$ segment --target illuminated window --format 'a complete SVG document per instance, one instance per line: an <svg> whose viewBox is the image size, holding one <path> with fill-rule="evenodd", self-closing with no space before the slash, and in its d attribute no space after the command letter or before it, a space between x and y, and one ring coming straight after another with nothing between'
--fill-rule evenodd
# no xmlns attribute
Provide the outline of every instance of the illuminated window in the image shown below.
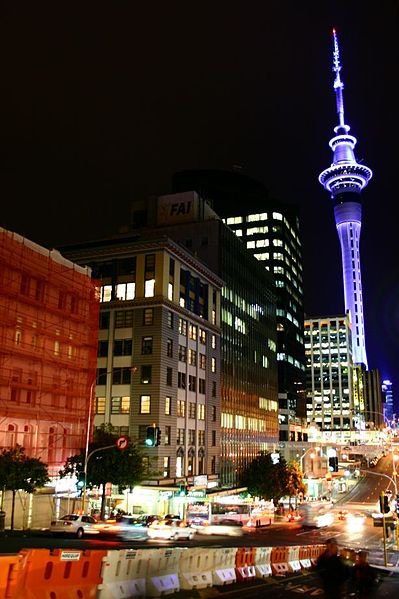
<svg viewBox="0 0 399 599"><path fill-rule="evenodd" d="M176 407L177 408L176 415L178 417L185 417L185 401L183 400L177 400Z"/></svg>
<svg viewBox="0 0 399 599"><path fill-rule="evenodd" d="M170 283L168 285L168 298L171 302L173 299L173 285L174 284Z"/></svg>
<svg viewBox="0 0 399 599"><path fill-rule="evenodd" d="M198 420L205 420L205 405L203 404L198 404Z"/></svg>
<svg viewBox="0 0 399 599"><path fill-rule="evenodd" d="M98 414L105 414L106 402L106 398L104 397L96 397L95 402L95 413Z"/></svg>
<svg viewBox="0 0 399 599"><path fill-rule="evenodd" d="M216 372L216 358L212 357L211 360L211 372L214 373Z"/></svg>
<svg viewBox="0 0 399 599"><path fill-rule="evenodd" d="M187 334L187 321L181 318L179 318L179 334L186 336Z"/></svg>
<svg viewBox="0 0 399 599"><path fill-rule="evenodd" d="M111 400L111 414L129 414L130 412L130 397L126 396L122 397L112 397Z"/></svg>
<svg viewBox="0 0 399 599"><path fill-rule="evenodd" d="M152 279L145 281L145 288L144 293L145 297L153 297L155 292L155 279Z"/></svg>
<svg viewBox="0 0 399 599"><path fill-rule="evenodd" d="M163 477L165 478L169 478L170 476L170 458L169 456L165 456L163 459Z"/></svg>
<svg viewBox="0 0 399 599"><path fill-rule="evenodd" d="M141 395L140 398L140 404L139 413L142 414L150 414L151 410L151 396L149 395Z"/></svg>
<svg viewBox="0 0 399 599"><path fill-rule="evenodd" d="M165 399L165 412L164 410L165 415L171 415L171 403L172 399L171 396L166 396Z"/></svg>
<svg viewBox="0 0 399 599"><path fill-rule="evenodd" d="M227 221L227 225L234 224L240 224L243 222L243 218L239 216L237 217L231 217L227 218L226 223Z"/></svg>
<svg viewBox="0 0 399 599"><path fill-rule="evenodd" d="M100 294L101 302L110 302L112 298L112 286L110 285L105 285L101 287Z"/></svg>

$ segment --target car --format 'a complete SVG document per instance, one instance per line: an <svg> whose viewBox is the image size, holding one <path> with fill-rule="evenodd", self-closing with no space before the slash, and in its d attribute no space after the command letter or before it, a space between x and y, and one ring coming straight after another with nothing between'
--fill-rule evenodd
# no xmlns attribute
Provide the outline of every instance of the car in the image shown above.
<svg viewBox="0 0 399 599"><path fill-rule="evenodd" d="M151 525L151 524L155 522L159 522L160 520L164 519L162 516L153 514L147 515L149 514L145 515L138 515L137 518L139 520L147 527Z"/></svg>
<svg viewBox="0 0 399 599"><path fill-rule="evenodd" d="M287 516L287 518L288 522L292 522L301 520L302 518L301 514L297 511L290 511Z"/></svg>
<svg viewBox="0 0 399 599"><path fill-rule="evenodd" d="M98 535L100 532L97 520L93 517L88 515L72 514L68 514L60 518L52 521L49 530L53 534L63 534L74 535L79 539L86 535Z"/></svg>
<svg viewBox="0 0 399 599"><path fill-rule="evenodd" d="M230 521L230 523L226 523L226 521L223 522L212 524L200 526L197 527L197 531L199 534L210 535L235 536L233 537L244 536L244 530L241 522L235 521Z"/></svg>
<svg viewBox="0 0 399 599"><path fill-rule="evenodd" d="M127 539L140 539L147 538L148 525L141 519L133 516L123 515L117 520L110 520L103 522L98 522L97 527L100 533L106 535L112 535Z"/></svg>
<svg viewBox="0 0 399 599"><path fill-rule="evenodd" d="M352 513L348 513L346 518L346 522L348 527L351 531L359 530L360 529L365 525L367 518L365 514L359 512L356 512Z"/></svg>
<svg viewBox="0 0 399 599"><path fill-rule="evenodd" d="M148 529L148 537L151 539L165 539L174 540L184 538L191 540L194 537L196 530L186 524L188 523L181 520L164 519L150 525Z"/></svg>

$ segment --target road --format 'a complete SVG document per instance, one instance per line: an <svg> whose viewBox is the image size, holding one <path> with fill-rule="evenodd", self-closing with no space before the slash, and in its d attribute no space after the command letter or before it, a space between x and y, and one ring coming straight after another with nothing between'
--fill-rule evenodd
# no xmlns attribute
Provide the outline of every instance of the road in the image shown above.
<svg viewBox="0 0 399 599"><path fill-rule="evenodd" d="M192 541L168 541L148 539L130 540L120 540L113 537L98 536L82 539L55 537L44 531L33 531L29 533L12 534L8 532L0 533L7 542L0 542L0 553L18 552L22 548L42 548L105 549L125 549L129 547L140 548L173 546L188 547L198 547L283 546L317 544L324 543L327 538L335 537L340 547L365 548L379 555L382 550L382 528L373 527L373 519L369 516L364 526L354 530L348 523L337 518L331 526L319 529L307 529L296 523L289 523L284 520L276 521L270 526L258 529L241 537L209 536L197 534ZM392 458L388 456L381 459L375 468L364 473L364 477L355 488L334 506L334 511L345 510L371 513L376 510L380 492L392 484L386 476L387 472L392 473Z"/></svg>

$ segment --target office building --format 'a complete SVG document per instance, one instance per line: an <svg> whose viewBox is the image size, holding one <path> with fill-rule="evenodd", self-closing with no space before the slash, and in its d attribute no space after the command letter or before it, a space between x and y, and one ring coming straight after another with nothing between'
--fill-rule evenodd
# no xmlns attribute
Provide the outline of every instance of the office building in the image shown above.
<svg viewBox="0 0 399 599"><path fill-rule="evenodd" d="M325 442L349 444L359 438L361 405L362 397L359 391L359 385L354 389L355 376L352 355L352 340L350 320L347 315L306 319L304 332L305 336L307 413L308 425L316 424Z"/></svg>
<svg viewBox="0 0 399 599"><path fill-rule="evenodd" d="M0 367L0 395L2 406L2 417L0 429L0 444L3 449L12 449L17 445L24 446L27 456L39 458L48 465L50 477L56 476L69 456L79 453L86 441L90 419L91 399L95 383L99 302L96 284L92 279L90 269L78 265L68 260L56 250L49 250L15 233L0 228L0 324L1 344Z"/></svg>
<svg viewBox="0 0 399 599"><path fill-rule="evenodd" d="M276 301L279 415L279 441L301 441L305 439L303 425L306 419L305 380L305 364L303 334L304 308L303 303L303 279L302 246L298 207L270 199L264 186L259 182L235 172L200 170L196 171L183 171L174 175L173 188L177 191L194 189L209 202L227 225L272 276L274 280Z"/></svg>
<svg viewBox="0 0 399 599"><path fill-rule="evenodd" d="M122 235L114 238L78 244L64 249L66 253L80 263L90 265L94 275L100 282L100 299L101 303L94 426L111 425L114 432L128 435L141 446L148 466L147 484L168 488L167 495L152 497L152 507L162 499L166 502L158 509L166 513L174 506L167 502L181 483L195 485L195 477L205 475L218 486L220 465L220 291L222 282L213 272L180 245L165 235L152 236ZM146 446L147 430L152 427L160 430L159 444L150 447Z"/></svg>

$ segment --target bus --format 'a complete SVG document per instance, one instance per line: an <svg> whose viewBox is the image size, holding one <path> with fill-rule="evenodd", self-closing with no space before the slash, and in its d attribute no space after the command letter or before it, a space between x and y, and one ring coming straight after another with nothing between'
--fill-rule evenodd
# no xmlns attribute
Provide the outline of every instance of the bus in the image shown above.
<svg viewBox="0 0 399 599"><path fill-rule="evenodd" d="M254 503L252 499L244 499L233 497L221 497L213 501L195 501L187 503L186 514L186 522L196 525L219 524L236 522L248 526L261 526L270 524L274 516L274 509L273 502L262 502Z"/></svg>

